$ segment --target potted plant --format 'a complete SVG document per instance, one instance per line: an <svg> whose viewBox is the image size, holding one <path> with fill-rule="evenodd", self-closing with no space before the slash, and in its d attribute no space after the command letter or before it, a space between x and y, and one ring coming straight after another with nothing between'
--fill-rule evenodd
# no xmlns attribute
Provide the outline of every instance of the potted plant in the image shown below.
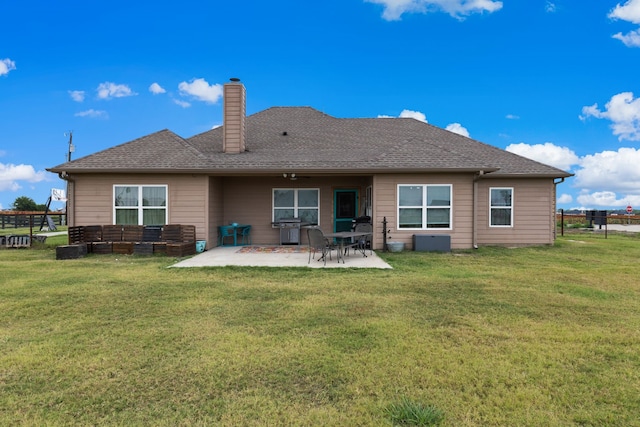
<svg viewBox="0 0 640 427"><path fill-rule="evenodd" d="M404 242L394 241L386 241L387 249L390 252L400 252L404 250L404 246L405 246ZM391 238L391 235L387 237Z"/></svg>

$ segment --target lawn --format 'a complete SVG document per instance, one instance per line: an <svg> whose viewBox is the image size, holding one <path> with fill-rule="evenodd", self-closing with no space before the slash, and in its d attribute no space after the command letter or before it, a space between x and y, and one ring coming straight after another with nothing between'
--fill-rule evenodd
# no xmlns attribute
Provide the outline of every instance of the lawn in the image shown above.
<svg viewBox="0 0 640 427"><path fill-rule="evenodd" d="M53 247L59 238L51 238L39 249L0 250L0 425L65 425L378 426L407 425L471 426L640 426L640 237L610 233L606 240L603 235L573 234L560 238L555 246L516 249L490 248L446 254L418 253L381 254L394 270L239 268L167 269L176 259L159 256L91 255L79 260L56 261ZM437 417L410 418L405 412L435 413Z"/></svg>

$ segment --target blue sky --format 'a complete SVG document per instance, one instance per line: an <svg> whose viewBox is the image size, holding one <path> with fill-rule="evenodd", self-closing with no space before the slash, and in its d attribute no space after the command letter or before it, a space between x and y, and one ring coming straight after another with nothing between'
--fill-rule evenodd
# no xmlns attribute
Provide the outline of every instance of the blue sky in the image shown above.
<svg viewBox="0 0 640 427"><path fill-rule="evenodd" d="M537 0L430 0L220 1L31 1L0 0L3 33L0 37L0 208L9 208L16 198L24 195L44 204L52 188L64 188L64 183L44 169L66 161L69 131L73 131L74 159L167 128L186 138L222 123L221 85L231 77L240 77L247 89L247 114L251 114L273 106L310 106L336 117L410 116L575 173L558 187L558 207L610 209L640 206L640 0L617 1Z"/></svg>

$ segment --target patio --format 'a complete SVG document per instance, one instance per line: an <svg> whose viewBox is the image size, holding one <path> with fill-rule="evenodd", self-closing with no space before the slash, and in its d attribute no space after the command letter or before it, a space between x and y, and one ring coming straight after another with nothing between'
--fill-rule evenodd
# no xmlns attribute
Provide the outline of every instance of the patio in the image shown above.
<svg viewBox="0 0 640 427"><path fill-rule="evenodd" d="M338 263L335 251L332 255L332 259L327 259L326 266L322 261L318 261L319 253L308 264L309 254L307 246L247 246L241 247L219 246L174 264L172 267L241 266L293 267L326 268L366 268L391 269L392 267L380 258L375 253L367 250L367 258L356 252L344 257L345 262Z"/></svg>

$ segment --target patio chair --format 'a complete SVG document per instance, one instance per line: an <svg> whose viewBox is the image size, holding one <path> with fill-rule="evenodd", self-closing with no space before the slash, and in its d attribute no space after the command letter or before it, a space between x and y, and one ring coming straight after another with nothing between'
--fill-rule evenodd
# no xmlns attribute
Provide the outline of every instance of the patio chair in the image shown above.
<svg viewBox="0 0 640 427"><path fill-rule="evenodd" d="M317 252L321 252L321 256L317 261L323 260L325 266L326 264L326 257L328 253L330 260L331 258L331 250L337 250L337 246L331 242L324 235L321 229L317 228L307 228L307 233L309 245L309 259L308 263L310 263L313 252L313 257L315 260L315 255ZM338 258L341 255L337 254Z"/></svg>
<svg viewBox="0 0 640 427"><path fill-rule="evenodd" d="M366 248L368 248L372 251L370 252L373 253L372 240L372 236L365 236L360 238L358 242L354 242L353 249L360 249L364 256ZM354 229L355 232L372 232L373 230L372 224L368 223L357 223Z"/></svg>
<svg viewBox="0 0 640 427"><path fill-rule="evenodd" d="M368 246L372 251L371 240L372 242L372 236L368 236L361 236L355 237L349 242L343 242L344 248L344 255L348 255L351 248L354 252L359 251L366 258L366 250ZM372 233L372 225L368 223L358 223L354 228L353 232L361 232Z"/></svg>
<svg viewBox="0 0 640 427"><path fill-rule="evenodd" d="M243 226L240 228L241 244L244 245L251 245L251 234L250 236L251 229L251 225L245 225L247 226Z"/></svg>
<svg viewBox="0 0 640 427"><path fill-rule="evenodd" d="M235 230L233 226L220 226L218 227L219 231L218 246L224 246L225 237L226 238L231 238L232 240L232 246L235 242L236 234L235 235Z"/></svg>

